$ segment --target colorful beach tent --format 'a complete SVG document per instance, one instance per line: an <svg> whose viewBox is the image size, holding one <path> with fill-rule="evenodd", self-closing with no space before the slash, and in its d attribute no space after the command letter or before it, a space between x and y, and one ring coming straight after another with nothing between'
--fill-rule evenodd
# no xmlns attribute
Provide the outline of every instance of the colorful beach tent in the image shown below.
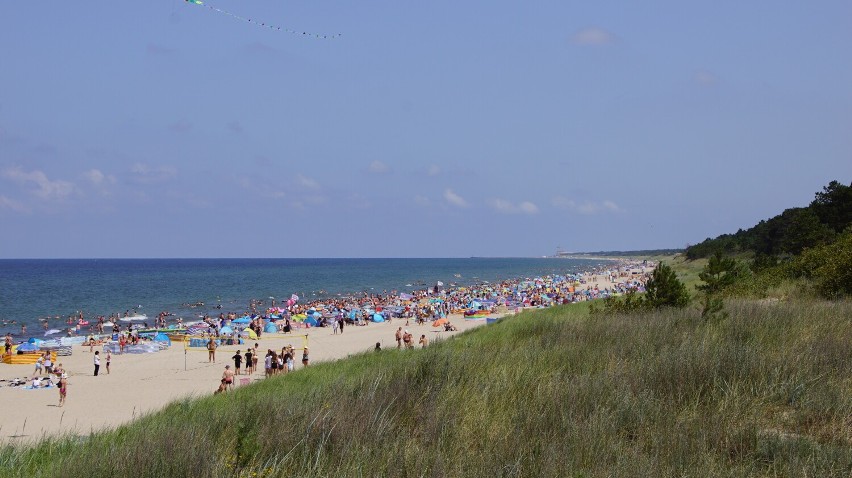
<svg viewBox="0 0 852 478"><path fill-rule="evenodd" d="M373 314L372 321L376 323L384 322L385 320L384 316L378 312Z"/></svg>
<svg viewBox="0 0 852 478"><path fill-rule="evenodd" d="M316 319L311 315L307 317L306 317L304 321L305 324L312 327L316 327L318 323Z"/></svg>
<svg viewBox="0 0 852 478"><path fill-rule="evenodd" d="M21 352L34 352L39 350L39 348L36 344L27 342L19 345L16 347L16 351Z"/></svg>
<svg viewBox="0 0 852 478"><path fill-rule="evenodd" d="M256 340L257 339L257 335L255 331L251 329L246 328L239 334L243 337L247 337L250 339Z"/></svg>
<svg viewBox="0 0 852 478"><path fill-rule="evenodd" d="M448 323L448 319L444 318L442 318L433 322L432 325L434 327L438 327L442 326L447 323Z"/></svg>
<svg viewBox="0 0 852 478"><path fill-rule="evenodd" d="M276 333L278 332L278 328L276 324L272 323L268 323L264 328L264 332L269 333Z"/></svg>
<svg viewBox="0 0 852 478"><path fill-rule="evenodd" d="M163 342L169 344L167 345L171 345L171 339L164 333L160 332L155 336L153 340L157 342Z"/></svg>
<svg viewBox="0 0 852 478"><path fill-rule="evenodd" d="M220 329L219 333L223 335L229 334L233 334L235 332L234 331L231 327L227 326L225 326Z"/></svg>
<svg viewBox="0 0 852 478"><path fill-rule="evenodd" d="M247 316L245 316L232 320L232 323L237 324L247 324L251 322L251 318Z"/></svg>

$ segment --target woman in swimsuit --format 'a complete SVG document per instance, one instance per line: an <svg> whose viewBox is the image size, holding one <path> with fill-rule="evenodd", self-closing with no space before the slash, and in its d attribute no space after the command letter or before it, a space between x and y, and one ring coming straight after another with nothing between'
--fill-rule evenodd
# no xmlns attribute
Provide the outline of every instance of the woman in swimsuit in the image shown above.
<svg viewBox="0 0 852 478"><path fill-rule="evenodd" d="M63 373L60 377L59 386L59 392L60 396L59 407L63 406L65 402L67 394L67 374Z"/></svg>

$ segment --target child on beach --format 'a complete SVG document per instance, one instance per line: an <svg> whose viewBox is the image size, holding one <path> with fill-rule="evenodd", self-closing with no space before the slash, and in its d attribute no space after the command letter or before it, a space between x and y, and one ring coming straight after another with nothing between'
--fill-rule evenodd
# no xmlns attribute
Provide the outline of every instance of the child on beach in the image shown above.
<svg viewBox="0 0 852 478"><path fill-rule="evenodd" d="M105 356L106 362L106 369L108 375L110 372L111 355L111 351L108 349L106 353L106 358Z"/></svg>

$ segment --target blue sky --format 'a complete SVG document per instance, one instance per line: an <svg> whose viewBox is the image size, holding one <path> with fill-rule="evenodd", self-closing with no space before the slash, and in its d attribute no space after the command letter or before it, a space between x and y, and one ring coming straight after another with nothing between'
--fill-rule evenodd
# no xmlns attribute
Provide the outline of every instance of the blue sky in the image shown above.
<svg viewBox="0 0 852 478"><path fill-rule="evenodd" d="M789 207L804 206L830 180L852 181L852 3L847 1L803 2L512 2L500 0L457 2L210 0L208 4L255 20L298 30L343 36L324 40L265 29L180 0L5 3L0 14L0 257L416 257L533 256L553 253L557 246L574 251L679 247L750 226Z"/></svg>

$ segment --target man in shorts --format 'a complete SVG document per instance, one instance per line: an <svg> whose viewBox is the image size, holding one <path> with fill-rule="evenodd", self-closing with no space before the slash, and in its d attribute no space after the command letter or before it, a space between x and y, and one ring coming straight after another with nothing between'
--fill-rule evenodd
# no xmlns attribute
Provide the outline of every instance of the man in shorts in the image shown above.
<svg viewBox="0 0 852 478"><path fill-rule="evenodd" d="M213 337L210 337L207 343L208 357L208 362L212 362L215 363L215 359L216 343Z"/></svg>
<svg viewBox="0 0 852 478"><path fill-rule="evenodd" d="M234 372L230 369L230 365L225 365L225 371L223 372L222 381L226 388L233 388Z"/></svg>

